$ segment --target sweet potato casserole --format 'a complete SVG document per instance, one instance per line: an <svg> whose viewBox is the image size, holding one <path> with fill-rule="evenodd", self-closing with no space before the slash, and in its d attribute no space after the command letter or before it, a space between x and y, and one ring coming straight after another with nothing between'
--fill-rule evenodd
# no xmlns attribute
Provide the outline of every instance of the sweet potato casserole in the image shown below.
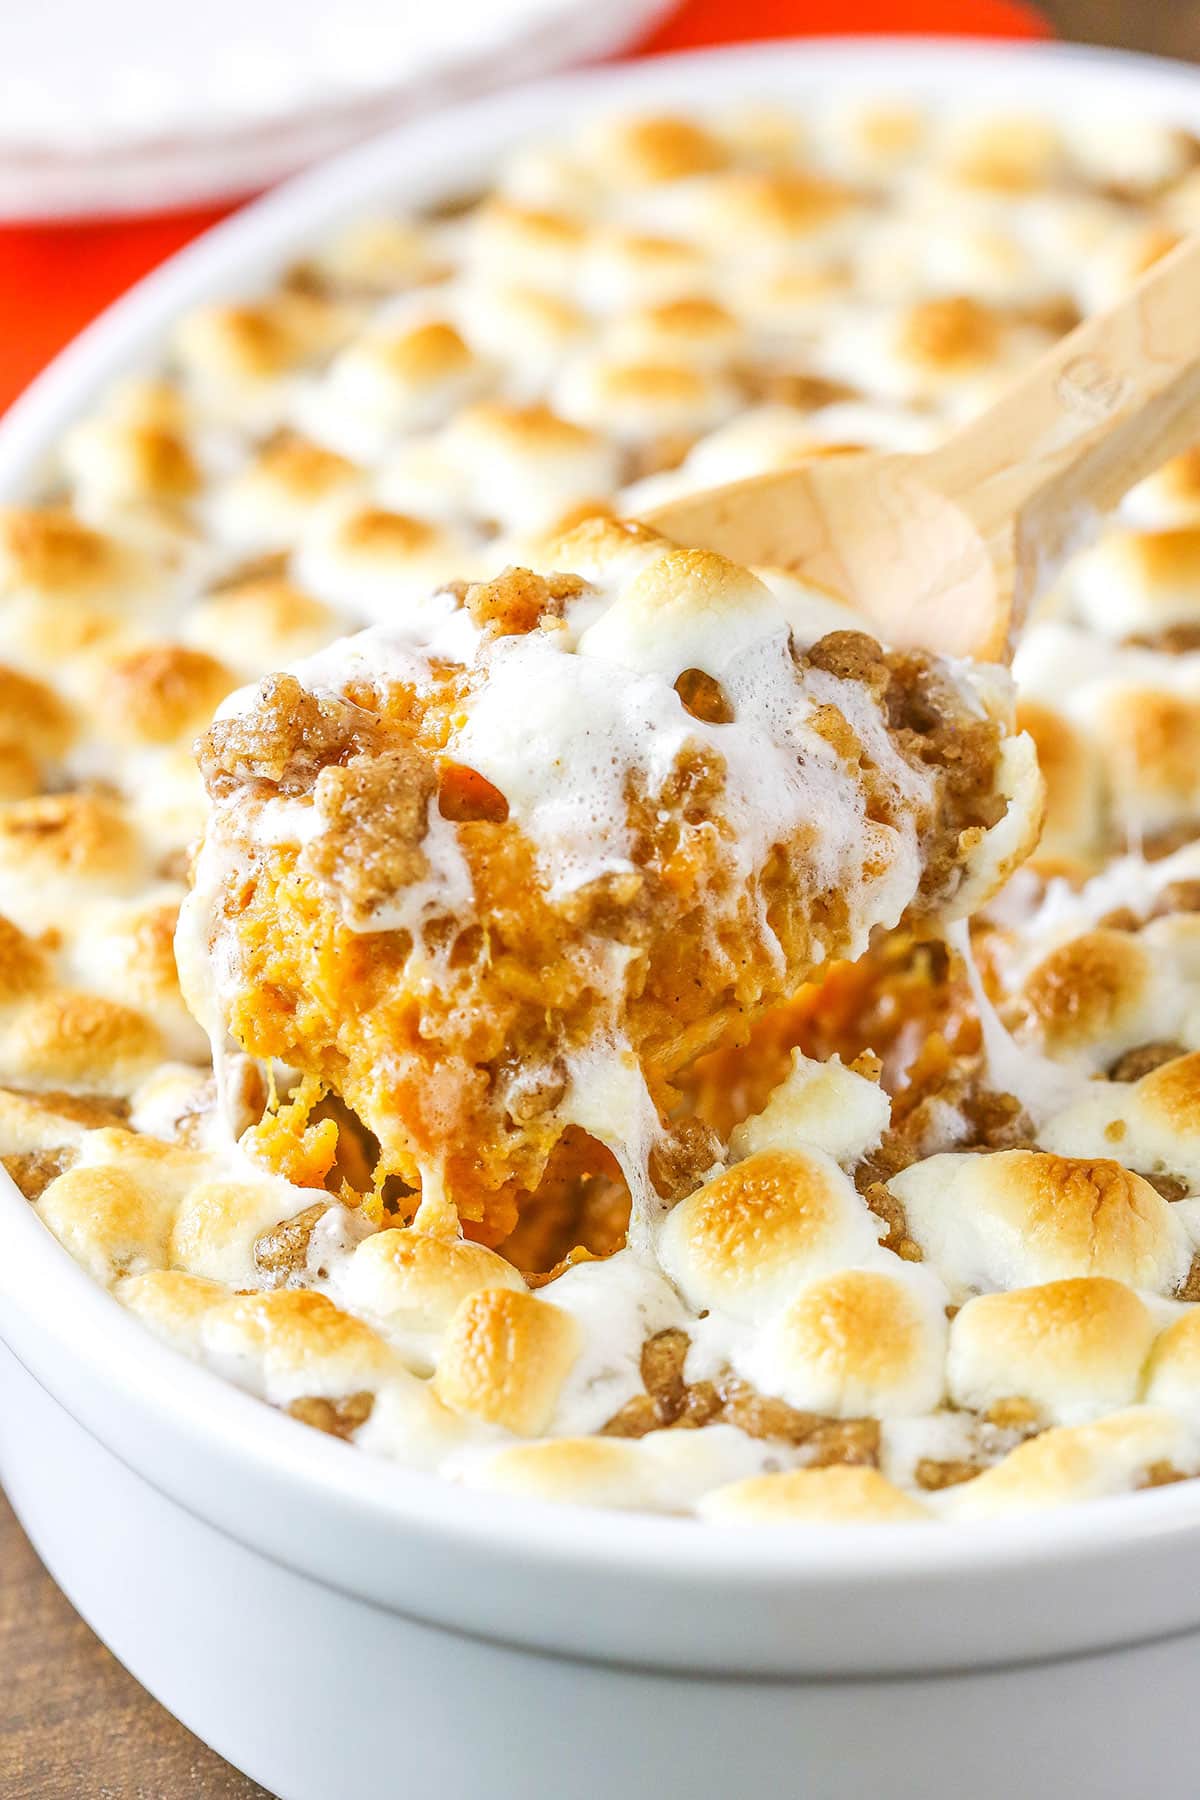
<svg viewBox="0 0 1200 1800"><path fill-rule="evenodd" d="M1200 452L1163 468L1054 586L1007 672L880 645L842 603L781 574L681 548L632 520L661 499L848 446L928 446L1200 221L1200 149L1182 130L953 114L871 96L807 118L787 109L600 120L509 157L490 192L418 217L361 221L255 295L185 317L157 372L124 382L66 435L42 497L0 515L0 1148L11 1178L72 1255L160 1338L313 1429L486 1491L688 1514L723 1523L972 1520L1193 1477L1200 1459Z"/></svg>

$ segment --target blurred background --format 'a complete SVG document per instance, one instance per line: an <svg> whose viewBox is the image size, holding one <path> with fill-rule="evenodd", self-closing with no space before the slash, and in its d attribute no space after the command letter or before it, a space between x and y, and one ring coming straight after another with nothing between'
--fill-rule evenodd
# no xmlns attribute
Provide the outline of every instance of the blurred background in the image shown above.
<svg viewBox="0 0 1200 1800"><path fill-rule="evenodd" d="M987 0L844 0L834 9L811 0L517 0L441 0L435 7L397 0L211 0L189 9L153 0L47 0L24 6L0 3L0 410L7 405L58 348L135 279L243 199L324 155L417 112L540 73L623 54L651 54L733 41L829 32L1065 37L1184 57L1200 58L1200 7L1191 0Z"/></svg>

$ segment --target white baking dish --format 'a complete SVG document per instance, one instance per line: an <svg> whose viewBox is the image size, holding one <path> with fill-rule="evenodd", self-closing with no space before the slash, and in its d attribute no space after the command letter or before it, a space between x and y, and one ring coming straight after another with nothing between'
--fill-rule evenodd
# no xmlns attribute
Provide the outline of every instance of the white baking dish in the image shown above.
<svg viewBox="0 0 1200 1800"><path fill-rule="evenodd" d="M886 1795L1190 1797L1197 1791L1187 1718L1200 1662L1200 1483L984 1526L725 1531L686 1520L562 1509L470 1493L383 1463L298 1426L165 1349L79 1270L0 1174L0 1427L0 1475L43 1558L85 1616L138 1677L203 1738L286 1800L497 1800L558 1791L578 1800L713 1800L758 1791L833 1800ZM1079 50L900 42L765 47L654 62L554 83L439 117L355 152L261 202L183 253L87 332L19 403L0 430L0 500L28 491L61 429L120 371L146 360L177 311L207 297L246 290L346 216L396 200L411 205L472 187L505 146L594 106L797 96L872 86L1050 110L1073 103L1200 125L1200 78L1181 67Z"/></svg>

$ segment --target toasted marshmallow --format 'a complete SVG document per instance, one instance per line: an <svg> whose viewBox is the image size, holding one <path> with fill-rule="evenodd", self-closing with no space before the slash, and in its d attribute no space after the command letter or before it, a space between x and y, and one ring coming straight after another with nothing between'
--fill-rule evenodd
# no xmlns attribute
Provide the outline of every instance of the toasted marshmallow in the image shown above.
<svg viewBox="0 0 1200 1800"><path fill-rule="evenodd" d="M1171 460L1131 490L1122 504L1122 515L1141 531L1153 533L1174 528L1191 528L1200 526L1200 447L1194 447Z"/></svg>
<svg viewBox="0 0 1200 1800"><path fill-rule="evenodd" d="M1065 715L1038 700L1018 700L1017 724L1032 737L1046 788L1046 812L1037 854L1044 859L1090 858L1100 852L1103 819L1101 763L1089 736L1074 725Z"/></svg>
<svg viewBox="0 0 1200 1800"><path fill-rule="evenodd" d="M9 1157L43 1153L49 1149L66 1152L63 1166L73 1155L75 1148L85 1140L89 1129L80 1117L69 1116L76 1108L64 1109L60 1098L17 1094L0 1088L0 1156ZM53 1172L62 1173L61 1166Z"/></svg>
<svg viewBox="0 0 1200 1800"><path fill-rule="evenodd" d="M460 298L459 311L465 335L477 352L505 366L513 392L538 397L569 354L578 348L589 332L588 314L563 295L524 285L495 286L489 283L466 287Z"/></svg>
<svg viewBox="0 0 1200 1800"><path fill-rule="evenodd" d="M438 523L377 507L361 506L331 512L313 522L295 559L295 572L302 586L321 600L361 621L388 620L406 597L426 594L453 577L470 575L473 558L461 535Z"/></svg>
<svg viewBox="0 0 1200 1800"><path fill-rule="evenodd" d="M0 1005L6 1006L47 986L50 978L51 958L46 948L33 937L23 932L8 919L0 915Z"/></svg>
<svg viewBox="0 0 1200 1800"><path fill-rule="evenodd" d="M265 576L238 581L209 595L192 608L184 621L183 634L187 644L222 660L242 680L256 679L270 670L311 654L340 633L339 616L334 610L282 577Z"/></svg>
<svg viewBox="0 0 1200 1800"><path fill-rule="evenodd" d="M1195 771L1200 754L1200 693L1177 692L1132 682L1102 687L1085 700L1089 724L1102 755L1116 815L1130 834L1151 832L1194 817L1196 810Z"/></svg>
<svg viewBox="0 0 1200 1800"><path fill-rule="evenodd" d="M843 1065L839 1056L823 1062L808 1058L798 1048L792 1052L790 1072L772 1092L765 1107L734 1130L729 1147L739 1160L765 1151L788 1150L803 1146L815 1147L848 1168L877 1147L890 1119L890 1099L879 1085Z"/></svg>
<svg viewBox="0 0 1200 1800"><path fill-rule="evenodd" d="M224 1283L175 1269L150 1269L123 1277L116 1287L117 1297L160 1338L186 1354L195 1355L201 1342L204 1323L209 1315L228 1301L228 1290Z"/></svg>
<svg viewBox="0 0 1200 1800"><path fill-rule="evenodd" d="M64 988L53 988L38 994L0 1023L0 1066L5 1078L25 1087L81 1093L94 1092L99 1082L107 1093L128 1094L164 1055L167 1048L154 1024L140 1012L117 1001Z"/></svg>
<svg viewBox="0 0 1200 1800"><path fill-rule="evenodd" d="M147 874L145 852L122 804L103 795L75 792L41 796L0 807L0 908L20 926L35 933L59 921L73 929L78 922L75 907L102 896L131 894Z"/></svg>
<svg viewBox="0 0 1200 1800"><path fill-rule="evenodd" d="M676 236L611 227L595 231L589 242L581 273L585 291L597 309L615 312L643 305L662 304L708 292L712 281L711 265L701 249Z"/></svg>
<svg viewBox="0 0 1200 1800"><path fill-rule="evenodd" d="M1046 187L1059 172L1063 156L1063 142L1056 127L1044 118L1033 115L974 114L948 120L942 130L938 147L943 160L937 172L962 187L1007 196L1024 195Z"/></svg>
<svg viewBox="0 0 1200 1800"><path fill-rule="evenodd" d="M29 598L54 606L82 601L121 608L131 591L144 584L144 574L135 555L110 535L86 525L65 508L8 506L0 509L0 596Z"/></svg>
<svg viewBox="0 0 1200 1800"><path fill-rule="evenodd" d="M926 1412L939 1405L943 1392L946 1325L939 1283L925 1271L896 1262L896 1273L881 1269L847 1269L810 1281L769 1325L744 1360L744 1368L762 1392L776 1394L796 1408L842 1418L901 1416Z"/></svg>
<svg viewBox="0 0 1200 1800"><path fill-rule="evenodd" d="M579 1327L572 1316L548 1302L509 1288L493 1287L468 1294L455 1311L445 1331L433 1384L438 1396L452 1411L499 1425L521 1436L536 1436L548 1423L561 1389L582 1345Z"/></svg>
<svg viewBox="0 0 1200 1800"><path fill-rule="evenodd" d="M179 502L193 499L201 484L201 474L183 436L160 425L104 418L83 421L66 435L62 452L64 467L81 512L103 515L109 508L132 502Z"/></svg>
<svg viewBox="0 0 1200 1800"><path fill-rule="evenodd" d="M580 147L583 156L596 167L606 181L618 186L671 182L712 172L725 166L729 154L717 135L692 118L665 114L601 120L585 132Z"/></svg>
<svg viewBox="0 0 1200 1800"><path fill-rule="evenodd" d="M445 432L441 450L466 478L471 511L480 518L498 520L508 532L523 533L547 530L574 508L587 501L601 502L618 484L618 454L598 433L560 417L544 405L518 407L489 401L461 411Z"/></svg>
<svg viewBox="0 0 1200 1800"><path fill-rule="evenodd" d="M295 377L308 366L330 353L346 333L351 323L343 308L313 295L284 290L256 304L210 304L184 317L175 335L175 351L189 394L200 412L256 429L269 429L281 421L294 395Z"/></svg>
<svg viewBox="0 0 1200 1800"><path fill-rule="evenodd" d="M772 632L787 633L787 617L768 587L747 570L712 552L670 548L645 566L621 591L596 623L582 633L578 650L640 672L662 674L673 680L689 668L718 674L746 647Z"/></svg>
<svg viewBox="0 0 1200 1800"><path fill-rule="evenodd" d="M1075 563L1070 571L1069 588L1075 611L1092 630L1107 638L1150 633L1200 621L1200 525L1179 525L1166 530L1113 532Z"/></svg>
<svg viewBox="0 0 1200 1800"><path fill-rule="evenodd" d="M473 218L467 253L472 274L482 286L524 284L555 294L572 294L578 288L588 233L585 221L568 211L523 206L501 196L487 200Z"/></svg>
<svg viewBox="0 0 1200 1800"><path fill-rule="evenodd" d="M554 389L555 407L567 418L590 429L607 432L619 441L637 444L664 434L698 435L710 430L736 410L737 387L719 374L682 361L628 361L605 355L585 355L568 363Z"/></svg>
<svg viewBox="0 0 1200 1800"><path fill-rule="evenodd" d="M324 1295L311 1291L283 1288L267 1292L235 1296L203 1319L204 1358L240 1384L281 1406L309 1396L335 1398L373 1390L385 1382L412 1381L395 1351L365 1323L340 1309Z"/></svg>
<svg viewBox="0 0 1200 1800"><path fill-rule="evenodd" d="M1179 993L1173 989L1161 966L1136 934L1100 927L1068 939L1048 954L1026 977L1021 997L1050 1054L1059 1058L1079 1057L1093 1070L1106 1069L1122 1051L1169 1031L1178 1012Z"/></svg>
<svg viewBox="0 0 1200 1800"><path fill-rule="evenodd" d="M200 1167L200 1159L193 1154L115 1129L93 1131L81 1140L77 1162L44 1190L35 1207L44 1223L100 1284L108 1288L120 1277L167 1266L170 1235L176 1209Z"/></svg>
<svg viewBox="0 0 1200 1800"><path fill-rule="evenodd" d="M208 510L213 527L220 540L241 554L254 555L286 549L292 545L315 508L353 493L361 478L357 467L341 455L294 435L284 435L268 445L231 480L217 491Z"/></svg>
<svg viewBox="0 0 1200 1800"><path fill-rule="evenodd" d="M625 314L614 321L608 333L608 346L613 356L635 362L676 362L710 368L725 365L743 345L743 333L736 318L724 307L705 297L683 297Z"/></svg>
<svg viewBox="0 0 1200 1800"><path fill-rule="evenodd" d="M673 1512L688 1512L704 1493L748 1475L762 1466L761 1449L732 1426L711 1426L701 1431L657 1431L637 1440L600 1437L564 1437L538 1443L515 1445L463 1468L464 1478L472 1485L518 1498L615 1508Z"/></svg>
<svg viewBox="0 0 1200 1800"><path fill-rule="evenodd" d="M973 1298L960 1309L951 1325L947 1373L949 1397L955 1405L983 1413L999 1401L1018 1397L1031 1403L1046 1422L1073 1425L1132 1404L1139 1398L1141 1374L1157 1329L1151 1312L1129 1287L1104 1277L1082 1277Z"/></svg>
<svg viewBox="0 0 1200 1800"><path fill-rule="evenodd" d="M695 184L679 214L690 234L712 251L727 253L728 244L737 243L739 255L751 259L769 259L817 249L827 250L842 241L862 201L851 188L807 168L762 172L744 169L715 174Z"/></svg>
<svg viewBox="0 0 1200 1800"><path fill-rule="evenodd" d="M189 749L197 735L207 727L221 701L237 683L231 669L206 652L177 643L161 642L116 655L101 670L93 698L95 729L119 743L150 746L181 745Z"/></svg>
<svg viewBox="0 0 1200 1800"><path fill-rule="evenodd" d="M909 1231L956 1293L1029 1286L1070 1276L1098 1275L1161 1294L1172 1294L1189 1267L1191 1251L1185 1230L1170 1206L1147 1181L1113 1161L1015 1150L985 1154L938 1154L913 1165L890 1179L889 1187L903 1205Z"/></svg>
<svg viewBox="0 0 1200 1800"><path fill-rule="evenodd" d="M410 1228L379 1231L359 1244L343 1273L341 1287L350 1306L376 1321L385 1334L438 1331L448 1326L460 1306L474 1295L496 1288L525 1293L525 1283L513 1266L491 1250L468 1241L439 1237Z"/></svg>
<svg viewBox="0 0 1200 1800"><path fill-rule="evenodd" d="M1020 1445L997 1465L948 1493L946 1511L951 1519L975 1521L1123 1493L1152 1482L1161 1471L1191 1472L1199 1459L1193 1431L1170 1413L1150 1406L1131 1408L1090 1424L1052 1428Z"/></svg>
<svg viewBox="0 0 1200 1800"><path fill-rule="evenodd" d="M348 457L363 460L377 457L400 435L431 428L448 418L456 408L477 395L489 380L490 364L473 352L454 325L446 319L428 318L406 322L359 337L337 356L304 403L303 416L312 435Z"/></svg>
<svg viewBox="0 0 1200 1800"><path fill-rule="evenodd" d="M717 1309L746 1322L764 1321L805 1281L877 1254L881 1223L868 1211L851 1182L833 1159L814 1149L774 1149L750 1155L679 1203L664 1221L659 1242L659 1261L694 1309Z"/></svg>
<svg viewBox="0 0 1200 1800"><path fill-rule="evenodd" d="M280 1180L214 1179L198 1181L181 1199L172 1224L168 1247L168 1260L171 1266L236 1289L260 1286L261 1273L255 1262L254 1247L259 1236L294 1209L296 1193Z"/></svg>
<svg viewBox="0 0 1200 1800"><path fill-rule="evenodd" d="M345 289L354 294L389 295L436 275L438 264L437 251L428 231L418 223L404 218L369 217L353 221L308 259L309 265L324 281L336 289Z"/></svg>
<svg viewBox="0 0 1200 1800"><path fill-rule="evenodd" d="M822 149L833 166L853 180L887 180L909 164L927 141L928 118L919 106L901 97L879 94L846 102L840 99L828 108L822 121Z"/></svg>
<svg viewBox="0 0 1200 1800"><path fill-rule="evenodd" d="M116 902L95 910L87 928L65 944L60 959L61 972L74 984L119 1003L135 1007L155 1029L169 1057L182 1061L207 1062L208 1046L205 1034L183 1004L175 961L174 940L179 908L179 894L165 887L126 902Z"/></svg>
<svg viewBox="0 0 1200 1800"><path fill-rule="evenodd" d="M832 325L814 360L823 373L852 383L878 399L912 405L945 403L956 416L982 407L1051 340L1039 327L1015 322L972 296L961 294L933 297L899 309L857 306L845 309L844 322Z"/></svg>
<svg viewBox="0 0 1200 1800"><path fill-rule="evenodd" d="M24 753L36 769L65 756L77 729L77 721L71 708L44 682L0 664L0 752Z"/></svg>
<svg viewBox="0 0 1200 1800"><path fill-rule="evenodd" d="M86 658L101 644L119 641L150 602L167 598L165 574L151 555L123 536L87 526L65 507L23 508L0 508L0 603L4 604L5 657L57 680L86 670Z"/></svg>
<svg viewBox="0 0 1200 1800"><path fill-rule="evenodd" d="M797 1524L861 1525L929 1521L930 1510L897 1488L874 1468L849 1465L835 1465L822 1468L804 1468L756 1476L715 1490L701 1499L696 1509L702 1518L718 1524L756 1527Z"/></svg>
<svg viewBox="0 0 1200 1800"><path fill-rule="evenodd" d="M1132 118L1112 117L1105 108L1104 118L1074 119L1066 129L1069 158L1087 179L1099 185L1113 186L1131 194L1153 192L1180 178L1194 161L1194 143L1183 130L1142 117Z"/></svg>
<svg viewBox="0 0 1200 1800"><path fill-rule="evenodd" d="M1195 1420L1200 1412L1200 1307L1191 1306L1163 1330L1156 1339L1145 1370L1144 1398L1150 1405L1166 1407L1188 1419Z"/></svg>
<svg viewBox="0 0 1200 1800"><path fill-rule="evenodd" d="M1090 1083L1075 1103L1060 1112L1042 1128L1041 1137L1048 1148L1073 1156L1114 1155L1130 1166L1149 1173L1179 1176L1194 1190L1200 1189L1200 1053L1195 1052L1169 1060L1132 1084L1118 1082Z"/></svg>

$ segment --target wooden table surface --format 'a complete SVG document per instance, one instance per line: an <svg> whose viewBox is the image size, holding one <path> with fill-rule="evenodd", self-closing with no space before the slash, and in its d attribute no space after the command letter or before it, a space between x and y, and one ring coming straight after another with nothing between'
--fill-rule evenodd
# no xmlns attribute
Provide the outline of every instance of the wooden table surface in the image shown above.
<svg viewBox="0 0 1200 1800"><path fill-rule="evenodd" d="M108 1653L46 1575L5 1500L0 1493L0 1797L4 1800L270 1800L264 1789L231 1769L158 1706Z"/></svg>
<svg viewBox="0 0 1200 1800"><path fill-rule="evenodd" d="M0 1494L0 1800L271 1800L262 1788L231 1769L156 1705L103 1647L46 1576L13 1515ZM1200 7L1191 0L1041 0L1041 9L1062 36L1200 60Z"/></svg>

